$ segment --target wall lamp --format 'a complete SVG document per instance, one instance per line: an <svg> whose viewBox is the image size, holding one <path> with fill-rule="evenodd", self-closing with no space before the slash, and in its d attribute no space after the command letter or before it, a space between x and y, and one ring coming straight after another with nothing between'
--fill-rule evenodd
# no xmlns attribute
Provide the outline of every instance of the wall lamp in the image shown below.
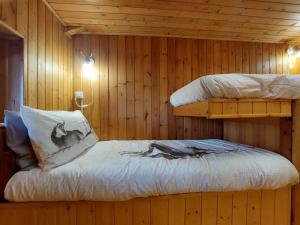
<svg viewBox="0 0 300 225"><path fill-rule="evenodd" d="M289 46L287 50L288 58L288 64L290 69L293 69L296 63L296 59L299 58L300 58L300 48L293 46Z"/></svg>
<svg viewBox="0 0 300 225"><path fill-rule="evenodd" d="M82 66L82 75L90 80L91 84L91 102L87 104L85 103L84 105L84 92L82 91L75 91L75 102L76 106L80 108L82 110L92 105L93 103L94 98L93 93L94 92L93 89L92 81L94 80L95 76L95 71L94 69L95 59L91 52L88 56L86 56L85 60Z"/></svg>

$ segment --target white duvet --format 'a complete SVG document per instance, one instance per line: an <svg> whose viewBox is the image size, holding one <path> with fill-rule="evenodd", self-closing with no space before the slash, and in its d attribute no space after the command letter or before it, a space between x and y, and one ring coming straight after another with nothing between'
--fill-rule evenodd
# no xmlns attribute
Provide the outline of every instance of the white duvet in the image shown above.
<svg viewBox="0 0 300 225"><path fill-rule="evenodd" d="M298 173L293 165L285 158L277 154L264 150L252 147L219 140L189 141L163 141L154 143L166 144L175 148L181 147L180 152L167 153L163 150L161 151L155 148L147 153L149 146L154 141L107 141L99 142L85 154L69 163L47 172L44 172L37 168L30 171L20 171L13 176L8 183L5 190L5 198L10 201L72 201L83 200L106 201L128 200L132 198L180 193L216 191L227 191L253 189L275 189L288 185L292 185L298 182Z"/></svg>
<svg viewBox="0 0 300 225"><path fill-rule="evenodd" d="M281 99L300 99L300 75L287 75L265 74L218 74L216 75L210 75L201 77L195 80L183 87L179 89L171 95L170 100L171 104L176 107L182 105L194 103L198 101L214 98L258 98Z"/></svg>

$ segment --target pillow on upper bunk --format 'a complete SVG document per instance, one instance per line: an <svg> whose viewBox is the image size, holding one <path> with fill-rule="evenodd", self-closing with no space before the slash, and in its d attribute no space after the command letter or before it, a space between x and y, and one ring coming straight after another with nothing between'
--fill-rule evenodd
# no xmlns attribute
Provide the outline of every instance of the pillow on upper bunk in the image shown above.
<svg viewBox="0 0 300 225"><path fill-rule="evenodd" d="M37 161L32 148L28 134L28 131L26 127L23 122L23 121L19 112L5 110L5 116L4 121L5 119L6 135L6 143L9 148L17 155L17 160L16 162L18 166L19 166L21 170L29 170L37 166Z"/></svg>
<svg viewBox="0 0 300 225"><path fill-rule="evenodd" d="M28 130L29 136L36 156L39 162L39 166L44 170L48 170L55 167L62 165L71 161L83 153L95 144L99 140L83 114L79 111L70 112L64 111L47 111L30 108L31 107L21 106L21 116Z"/></svg>

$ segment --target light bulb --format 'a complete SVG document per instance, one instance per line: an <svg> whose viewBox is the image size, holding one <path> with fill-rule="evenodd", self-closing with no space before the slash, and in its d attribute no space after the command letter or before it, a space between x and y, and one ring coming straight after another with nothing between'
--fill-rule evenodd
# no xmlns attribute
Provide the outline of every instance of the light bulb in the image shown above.
<svg viewBox="0 0 300 225"><path fill-rule="evenodd" d="M83 75L88 78L92 80L95 78L95 71L93 67L93 63L84 63L83 66Z"/></svg>
<svg viewBox="0 0 300 225"><path fill-rule="evenodd" d="M294 51L293 47L289 47L287 50L287 54L290 55L291 55L295 52Z"/></svg>

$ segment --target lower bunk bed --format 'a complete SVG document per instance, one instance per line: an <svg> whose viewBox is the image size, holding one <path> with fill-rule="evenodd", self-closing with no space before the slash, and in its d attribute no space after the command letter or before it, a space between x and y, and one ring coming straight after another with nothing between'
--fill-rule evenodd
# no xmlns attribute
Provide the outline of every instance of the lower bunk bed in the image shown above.
<svg viewBox="0 0 300 225"><path fill-rule="evenodd" d="M85 154L71 162L50 171L44 172L37 168L27 171L20 171L13 175L6 185L5 198L10 201L0 204L0 225L35 224L75 224L79 225L100 224L106 225L153 224L165 225L184 224L194 225L199 224L211 225L216 224L225 225L229 224L246 225L258 224L263 225L289 225L291 214L291 186L298 182L298 173L291 163L283 157L275 153L253 147L220 140L186 140L182 141L115 141L99 142Z"/></svg>

